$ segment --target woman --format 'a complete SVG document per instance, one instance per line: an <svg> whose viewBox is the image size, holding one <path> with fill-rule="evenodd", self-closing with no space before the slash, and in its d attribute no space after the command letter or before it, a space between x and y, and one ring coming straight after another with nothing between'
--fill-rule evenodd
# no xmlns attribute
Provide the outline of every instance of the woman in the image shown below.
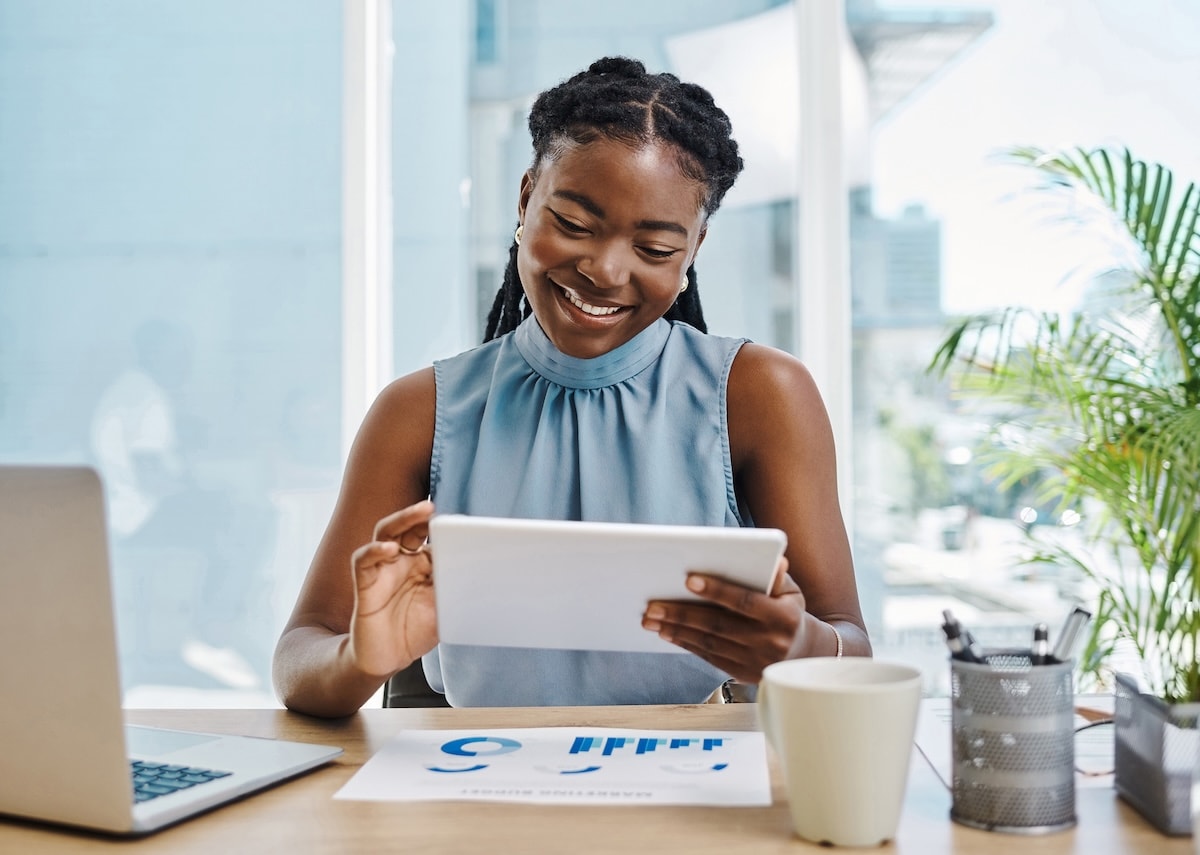
<svg viewBox="0 0 1200 855"><path fill-rule="evenodd" d="M506 705L700 702L729 678L756 684L765 665L785 658L869 654L837 492L834 443L826 411L810 375L796 359L771 347L706 334L693 265L711 217L743 166L727 118L704 89L625 58L607 58L539 96L529 113L535 156L519 187L517 230L483 345L392 382L375 401L353 445L339 498L275 657L275 687L288 708L327 717L353 713L393 674L422 658L430 684L454 705ZM438 645L430 555L421 547L436 503L437 511L494 516L780 528L787 534L786 569L769 595L694 573L687 582L704 602L648 604L642 626L695 655L528 650Z"/></svg>

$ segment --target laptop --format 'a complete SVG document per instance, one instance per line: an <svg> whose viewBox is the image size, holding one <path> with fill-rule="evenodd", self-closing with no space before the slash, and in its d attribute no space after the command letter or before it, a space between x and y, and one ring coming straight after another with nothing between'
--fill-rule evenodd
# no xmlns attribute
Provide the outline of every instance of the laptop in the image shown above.
<svg viewBox="0 0 1200 855"><path fill-rule="evenodd" d="M104 500L98 473L89 467L0 465L0 675L3 680L3 701L0 705L0 814L122 835L144 835L321 765L342 753L337 747L258 738L186 732L125 725L123 717Z"/></svg>
<svg viewBox="0 0 1200 855"><path fill-rule="evenodd" d="M451 514L435 515L429 522L429 547L432 553L439 639L442 643L510 647L685 654L684 649L641 627L642 616L649 600L700 600L685 587L689 570L708 573L766 594L771 590L787 538L780 529L608 522L517 519Z"/></svg>

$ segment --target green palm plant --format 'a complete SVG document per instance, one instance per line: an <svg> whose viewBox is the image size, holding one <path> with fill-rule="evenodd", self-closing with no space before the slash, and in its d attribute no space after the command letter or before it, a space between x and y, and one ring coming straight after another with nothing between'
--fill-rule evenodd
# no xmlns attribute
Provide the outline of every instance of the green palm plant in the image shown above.
<svg viewBox="0 0 1200 855"><path fill-rule="evenodd" d="M990 472L1008 486L1032 478L1042 485L1042 499L1084 505L1093 512L1081 545L1044 545L1031 560L1074 565L1096 583L1098 594L1088 646L1082 657L1085 674L1101 674L1118 643L1133 643L1153 693L1167 701L1200 701L1200 282L1200 194L1194 182L1179 189L1169 168L1136 159L1127 148L1054 152L1021 147L1008 152L1015 163L1031 168L1041 189L1069 194L1074 210L1087 201L1085 228L1101 223L1121 244L1120 261L1104 271L1080 309L1067 315L1014 307L956 319L935 353L928 370L953 379L957 393L1005 408L984 455Z"/></svg>

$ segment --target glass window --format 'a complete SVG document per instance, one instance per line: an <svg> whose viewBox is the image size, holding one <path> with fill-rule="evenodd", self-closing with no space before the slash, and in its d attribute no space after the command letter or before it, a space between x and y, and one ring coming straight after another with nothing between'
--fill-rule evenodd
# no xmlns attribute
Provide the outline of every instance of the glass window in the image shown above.
<svg viewBox="0 0 1200 855"><path fill-rule="evenodd" d="M126 700L132 705L274 705L269 656L327 516L340 474L340 147L341 9L326 2L213 2L170 7L122 0L101 5L73 1L5 3L0 11L0 380L0 460L89 463L98 467L106 483Z"/></svg>
<svg viewBox="0 0 1200 855"><path fill-rule="evenodd" d="M0 403L0 460L92 462L107 480L127 704L275 704L268 678L271 651L326 522L341 474L343 408L342 92L343 8L323 1L208 2L158 10L141 2L21 2L0 5ZM1197 114L1199 12L1169 1L1069 0L1050 8L1013 0L844 0L847 40L842 52L852 382L822 391L834 405L848 399L854 425L837 438L853 480L848 502L862 602L878 655L922 663L934 692L946 688L941 609L952 608L986 645L1026 644L1035 619L1057 625L1078 593L1077 580L1039 576L1020 566L1023 496L999 494L973 464L979 428L924 371L949 314L1019 300L1069 307L1083 292L1069 275L1082 248L1056 233L1021 194L1022 179L994 158L1004 146L1123 143L1193 179L1200 170L1185 118ZM600 55L621 53L709 85L733 117L748 169L715 217L696 268L710 329L802 352L796 329L799 260L796 127L802 113L792 5L778 0L699 0L685 4L548 4L524 0L393 4L391 88L392 365L402 375L479 342L516 225L516 192L531 151L524 119L531 97ZM802 312L832 312L812 282Z"/></svg>
<svg viewBox="0 0 1200 855"><path fill-rule="evenodd" d="M497 62L499 56L499 36L498 32L499 14L499 0L476 0L475 7L475 62L481 66Z"/></svg>
<svg viewBox="0 0 1200 855"><path fill-rule="evenodd" d="M1006 162L1001 153L1013 146L1128 146L1142 159L1165 163L1186 181L1200 177L1200 158L1184 118L1200 114L1200 60L1191 45L1200 33L1200 8L1162 1L1133 5L1114 0L1076 0L1040 7L1016 0L891 2L848 5L848 14L872 73L873 119L869 182L858 188L853 220L856 531L857 567L869 592L876 652L922 664L936 691L946 691L949 677L939 624L941 609L952 608L985 647L1029 646L1034 622L1045 622L1055 634L1074 603L1091 595L1077 576L1022 564L1028 526L1067 540L1078 536L1078 516L1057 516L1019 487L1003 493L978 468L976 453L985 426L924 373L948 315L1018 304L1067 311L1085 298L1084 269L1093 269L1096 247L1045 206L1045 198L1030 193L1030 175Z"/></svg>

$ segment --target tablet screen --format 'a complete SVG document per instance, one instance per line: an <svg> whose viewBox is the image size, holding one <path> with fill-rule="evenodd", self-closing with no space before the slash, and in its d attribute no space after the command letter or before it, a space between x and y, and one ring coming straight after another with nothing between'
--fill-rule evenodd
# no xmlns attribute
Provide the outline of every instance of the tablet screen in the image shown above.
<svg viewBox="0 0 1200 855"><path fill-rule="evenodd" d="M775 569L787 543L783 531L771 529L530 520L446 514L434 516L429 525L440 642L451 644L639 652L685 652L640 626L647 602L652 599L699 600L684 585L689 570L709 573L766 593L771 589Z"/></svg>

